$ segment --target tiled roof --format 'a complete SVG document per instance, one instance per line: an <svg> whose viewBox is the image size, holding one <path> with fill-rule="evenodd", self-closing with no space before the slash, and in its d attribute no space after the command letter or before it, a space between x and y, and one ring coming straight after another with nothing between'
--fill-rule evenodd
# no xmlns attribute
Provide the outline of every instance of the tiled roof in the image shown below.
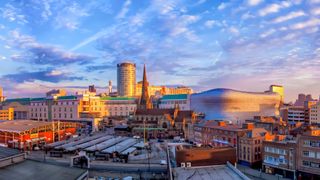
<svg viewBox="0 0 320 180"><path fill-rule="evenodd" d="M13 132L19 133L25 131L30 130L34 128L40 127L41 126L52 125L52 123L50 122L39 121L27 120L12 120L14 121L9 121L0 123L0 131Z"/></svg>
<svg viewBox="0 0 320 180"><path fill-rule="evenodd" d="M187 94L175 94L171 95L165 95L160 99L163 100L185 100L189 97L188 96Z"/></svg>
<svg viewBox="0 0 320 180"><path fill-rule="evenodd" d="M218 125L218 121L206 121L206 122L199 124L194 125L197 126L211 128L224 130L241 131L243 130L241 126L240 125L228 124L224 125L226 126L220 126Z"/></svg>
<svg viewBox="0 0 320 180"><path fill-rule="evenodd" d="M265 136L265 135L268 131L263 128L253 128L252 130L248 132L249 136L254 138L255 137L260 137Z"/></svg>

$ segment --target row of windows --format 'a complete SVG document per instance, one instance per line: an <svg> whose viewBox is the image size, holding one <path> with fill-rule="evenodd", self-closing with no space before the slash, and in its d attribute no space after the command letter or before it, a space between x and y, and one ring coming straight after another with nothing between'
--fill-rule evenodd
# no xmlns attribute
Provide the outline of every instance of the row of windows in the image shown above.
<svg viewBox="0 0 320 180"><path fill-rule="evenodd" d="M47 117L47 115L45 112L44 114L40 113L39 114L37 113L31 113L31 117L34 118L39 118L37 117L42 118L42 117L45 118Z"/></svg>
<svg viewBox="0 0 320 180"><path fill-rule="evenodd" d="M304 146L309 147L320 147L320 141L310 140L305 140L304 142Z"/></svg>
<svg viewBox="0 0 320 180"><path fill-rule="evenodd" d="M55 100L54 105L76 105L79 103L76 101L60 101L56 102ZM40 106L49 105L45 102L40 102L42 103L31 103L31 106Z"/></svg>
<svg viewBox="0 0 320 180"><path fill-rule="evenodd" d="M105 108L105 111L109 111L107 110L111 111L115 110L116 112L119 108L120 111L124 110L129 111L127 110L134 111L135 108L131 107L132 108L126 107L115 107L113 108ZM64 112L67 112L67 107L61 107L57 108L53 108L54 113L55 112L58 111L60 112L64 110ZM47 108L31 108L31 112L43 111L47 111ZM94 107L96 108L91 108L91 111L101 111L102 109L103 108L98 108ZM73 109L71 106L69 109L70 113L71 111L72 113Z"/></svg>
<svg viewBox="0 0 320 180"><path fill-rule="evenodd" d="M47 109L45 108L31 108L31 112L36 111L34 112L40 111L40 113L43 109L43 111L47 111Z"/></svg>
<svg viewBox="0 0 320 180"><path fill-rule="evenodd" d="M283 164L287 165L285 164L288 164L288 160L286 159L282 156L279 157L279 158L271 156L266 156L268 155L264 156L264 162L275 165Z"/></svg>
<svg viewBox="0 0 320 180"><path fill-rule="evenodd" d="M65 114L58 113L60 114L55 114L54 113L53 118L71 118L72 119L73 118L73 114L71 112L68 117L68 114L64 113Z"/></svg>
<svg viewBox="0 0 320 180"><path fill-rule="evenodd" d="M264 150L266 152L268 152L276 154L286 155L287 154L286 150L277 148L271 147L266 146Z"/></svg>
<svg viewBox="0 0 320 180"><path fill-rule="evenodd" d="M122 112L118 113L118 112L113 113L111 111L109 115L112 116L129 116L130 113L128 112Z"/></svg>
<svg viewBox="0 0 320 180"><path fill-rule="evenodd" d="M315 158L320 159L320 152L307 151L303 151L303 155L304 157Z"/></svg>
<svg viewBox="0 0 320 180"><path fill-rule="evenodd" d="M317 163L308 161L304 161L302 162L303 166L307 167L316 168L320 168L320 163Z"/></svg>
<svg viewBox="0 0 320 180"><path fill-rule="evenodd" d="M245 140L241 139L240 142L240 143L247 144L252 144L250 142L252 141L248 140ZM255 144L259 144L263 141L259 140L254 140L253 143Z"/></svg>
<svg viewBox="0 0 320 180"><path fill-rule="evenodd" d="M187 104L187 100L178 100L176 101L161 101L161 104Z"/></svg>
<svg viewBox="0 0 320 180"><path fill-rule="evenodd" d="M141 120L142 122L143 120L150 121L148 120L153 121L157 121L161 118L157 117L149 117L151 118L147 117L142 117L144 116L141 117L137 116L136 119L137 121Z"/></svg>

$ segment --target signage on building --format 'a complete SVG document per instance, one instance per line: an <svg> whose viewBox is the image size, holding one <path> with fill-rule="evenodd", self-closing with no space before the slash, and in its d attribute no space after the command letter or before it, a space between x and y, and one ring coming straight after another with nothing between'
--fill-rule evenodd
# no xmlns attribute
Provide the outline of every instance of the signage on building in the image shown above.
<svg viewBox="0 0 320 180"><path fill-rule="evenodd" d="M38 138L38 133L33 133L35 134L30 134L30 139L33 139Z"/></svg>

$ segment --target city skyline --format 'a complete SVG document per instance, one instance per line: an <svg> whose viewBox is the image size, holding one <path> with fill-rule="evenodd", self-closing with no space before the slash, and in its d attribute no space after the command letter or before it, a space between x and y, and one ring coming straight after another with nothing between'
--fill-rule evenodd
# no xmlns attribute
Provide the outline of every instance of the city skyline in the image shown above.
<svg viewBox="0 0 320 180"><path fill-rule="evenodd" d="M23 2L9 1L0 3L0 40L2 45L0 49L0 70L0 86L4 86L4 94L9 97L43 96L46 91L55 88L65 88L72 91L86 88L89 84L94 84L99 87L106 87L110 79L116 84L116 64L128 60L137 64L137 81L142 80L143 63L147 65L149 82L153 85L188 85L198 91L216 88L228 88L249 91L264 91L272 84L284 85L286 101L294 101L300 92L311 94L318 99L320 86L318 82L319 76L317 72L320 54L318 29L319 31L320 0L298 1L271 1L255 0L226 2L201 0L197 1L133 1L48 1L44 0Z"/></svg>

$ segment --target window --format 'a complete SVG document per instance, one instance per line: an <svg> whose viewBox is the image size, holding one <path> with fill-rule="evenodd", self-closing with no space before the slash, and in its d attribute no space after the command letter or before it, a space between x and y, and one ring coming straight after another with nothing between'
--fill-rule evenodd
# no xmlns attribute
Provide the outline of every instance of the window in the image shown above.
<svg viewBox="0 0 320 180"><path fill-rule="evenodd" d="M310 162L308 161L303 161L303 166L308 166L306 167L310 166Z"/></svg>

